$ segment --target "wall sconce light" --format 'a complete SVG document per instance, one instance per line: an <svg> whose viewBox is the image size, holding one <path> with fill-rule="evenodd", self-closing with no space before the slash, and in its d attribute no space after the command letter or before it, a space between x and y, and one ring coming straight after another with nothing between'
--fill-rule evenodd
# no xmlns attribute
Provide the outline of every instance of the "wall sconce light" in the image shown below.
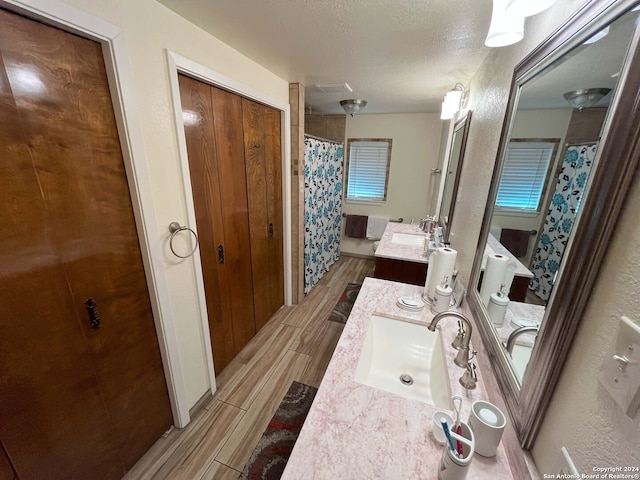
<svg viewBox="0 0 640 480"><path fill-rule="evenodd" d="M452 90L446 93L442 105L442 109L440 118L444 120L452 119L459 110L462 104L463 104L465 91L463 85L459 83L457 83Z"/></svg>
<svg viewBox="0 0 640 480"><path fill-rule="evenodd" d="M507 8L509 0L493 0L493 5L491 21L489 31L485 40L486 47L498 47L510 45L519 42L524 37L524 16ZM538 3L527 0L527 3Z"/></svg>
<svg viewBox="0 0 640 480"><path fill-rule="evenodd" d="M357 114L369 103L365 100L359 99L348 99L340 101L340 104L346 113L352 117Z"/></svg>
<svg viewBox="0 0 640 480"><path fill-rule="evenodd" d="M555 0L508 0L506 7L507 11L512 14L524 17L532 16L542 12L550 7L554 4Z"/></svg>

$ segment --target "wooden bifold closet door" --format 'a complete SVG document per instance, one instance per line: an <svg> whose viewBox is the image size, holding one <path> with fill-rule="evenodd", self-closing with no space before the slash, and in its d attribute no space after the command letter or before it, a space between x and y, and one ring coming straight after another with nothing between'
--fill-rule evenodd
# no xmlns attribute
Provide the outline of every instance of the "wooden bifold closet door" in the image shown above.
<svg viewBox="0 0 640 480"><path fill-rule="evenodd" d="M200 82L179 74L179 83L194 205L200 242L200 252L216 375L221 372L283 303L282 203L280 129L280 112L227 91Z"/></svg>
<svg viewBox="0 0 640 480"><path fill-rule="evenodd" d="M173 422L159 350L101 46L94 42L0 9L0 242L0 458L0 472L11 471L20 479L119 479L151 446Z"/></svg>

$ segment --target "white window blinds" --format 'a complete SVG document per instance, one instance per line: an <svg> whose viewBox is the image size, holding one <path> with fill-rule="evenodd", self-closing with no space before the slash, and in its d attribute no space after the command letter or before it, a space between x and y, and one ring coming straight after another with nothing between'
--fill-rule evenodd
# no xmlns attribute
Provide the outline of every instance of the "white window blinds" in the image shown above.
<svg viewBox="0 0 640 480"><path fill-rule="evenodd" d="M387 179L391 149L391 139L375 140L353 140L348 141L349 149L349 164L347 180L347 200L376 201L386 201Z"/></svg>
<svg viewBox="0 0 640 480"><path fill-rule="evenodd" d="M507 150L496 201L497 209L530 212L539 212L541 199L548 170L554 150L555 144L547 142L511 142Z"/></svg>

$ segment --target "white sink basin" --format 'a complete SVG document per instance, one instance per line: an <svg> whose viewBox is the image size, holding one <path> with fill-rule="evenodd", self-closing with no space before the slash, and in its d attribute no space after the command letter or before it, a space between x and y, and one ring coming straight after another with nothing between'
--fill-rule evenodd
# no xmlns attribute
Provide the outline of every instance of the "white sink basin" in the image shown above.
<svg viewBox="0 0 640 480"><path fill-rule="evenodd" d="M398 233L393 233L391 240L392 243L404 244L405 245L423 247L425 239L425 235L416 234Z"/></svg>
<svg viewBox="0 0 640 480"><path fill-rule="evenodd" d="M443 408L450 409L450 388L440 331L430 332L426 326L378 315L372 315L358 363L355 376L356 382L396 394L408 399L412 399ZM413 381L410 386L400 380L401 375L409 375Z"/></svg>
<svg viewBox="0 0 640 480"><path fill-rule="evenodd" d="M515 344L513 347L511 355L511 362L514 368L515 372L521 383L523 379L529 361L532 353L532 348L528 346Z"/></svg>

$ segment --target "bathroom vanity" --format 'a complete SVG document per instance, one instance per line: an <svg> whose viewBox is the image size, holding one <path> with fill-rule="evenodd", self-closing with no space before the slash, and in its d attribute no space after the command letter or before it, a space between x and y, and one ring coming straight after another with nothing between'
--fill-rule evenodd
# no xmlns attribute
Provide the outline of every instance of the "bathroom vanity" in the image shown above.
<svg viewBox="0 0 640 480"><path fill-rule="evenodd" d="M416 224L388 223L383 235L375 252L376 263L374 276L377 278L416 285L424 286L426 277L428 260L424 252L424 243L426 235Z"/></svg>
<svg viewBox="0 0 640 480"><path fill-rule="evenodd" d="M406 322L423 326L425 336L431 333L426 328L434 316L427 305L420 311L406 311L397 305L397 299L404 296L420 298L422 291L421 287L366 277L283 475L282 480L306 478L313 479L392 479L397 478L436 479L443 447L431 436L433 415L438 410L451 410L451 406L444 408L408 398L360 383L354 379L372 317L383 316L393 321ZM448 383L443 391L434 392L439 399L457 394L463 397L461 420L466 423L473 400L489 400L482 372L479 368L476 390L465 390L458 381L464 370L453 364L456 351L450 345L457 333L457 323L454 318L444 318L438 325ZM487 458L475 454L466 479L513 478L503 443L501 443L495 457Z"/></svg>

